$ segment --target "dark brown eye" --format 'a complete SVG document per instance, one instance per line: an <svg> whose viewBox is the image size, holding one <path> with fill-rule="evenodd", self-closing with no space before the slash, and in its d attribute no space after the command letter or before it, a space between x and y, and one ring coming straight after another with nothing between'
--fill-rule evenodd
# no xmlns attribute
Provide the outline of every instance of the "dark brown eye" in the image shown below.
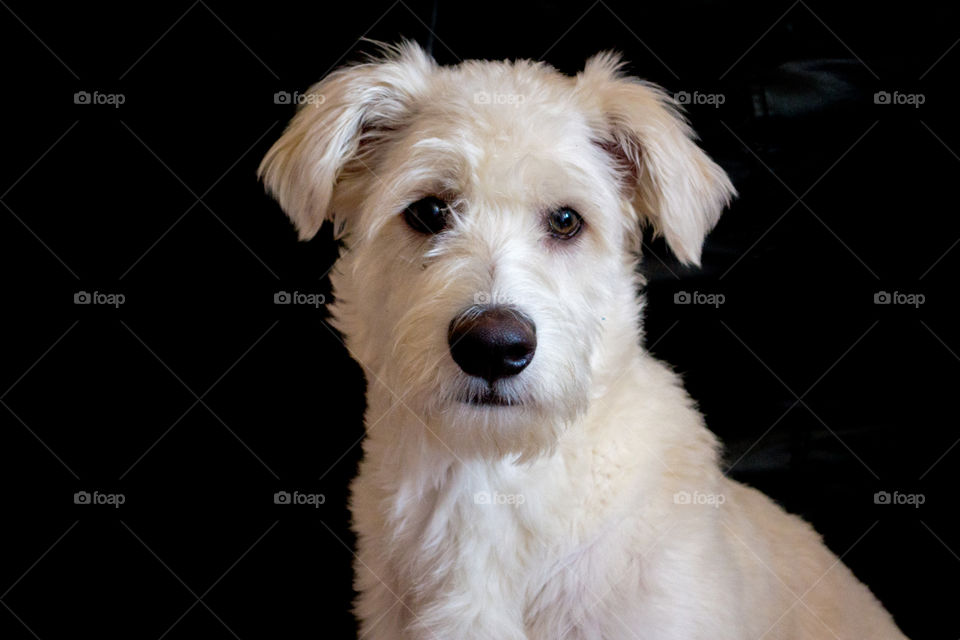
<svg viewBox="0 0 960 640"><path fill-rule="evenodd" d="M438 233L446 227L449 208L446 202L434 196L430 196L410 204L404 211L403 215L406 222L411 228L421 233L430 235Z"/></svg>
<svg viewBox="0 0 960 640"><path fill-rule="evenodd" d="M567 207L561 207L551 212L548 217L548 223L551 234L558 238L567 239L576 235L581 230L583 219L574 209Z"/></svg>

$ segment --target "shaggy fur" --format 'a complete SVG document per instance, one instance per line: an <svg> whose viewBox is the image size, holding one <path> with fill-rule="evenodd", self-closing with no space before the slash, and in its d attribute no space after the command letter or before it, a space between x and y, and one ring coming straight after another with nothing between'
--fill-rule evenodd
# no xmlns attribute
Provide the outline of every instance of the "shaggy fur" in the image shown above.
<svg viewBox="0 0 960 640"><path fill-rule="evenodd" d="M371 61L338 70L318 84L260 167L260 176L306 240L328 219L348 245L332 276L337 300L331 311L350 351L366 372L368 386L367 433L360 472L352 487L353 526L358 536L356 611L364 639L809 639L877 640L904 638L880 603L824 545L811 527L756 491L727 479L718 468L718 445L673 372L643 351L636 270L641 224L653 225L683 261L698 264L703 240L735 191L724 172L696 146L686 121L662 89L621 74L617 56L598 54L573 78L539 62L470 62L440 68L416 45L404 44ZM520 375L495 381L496 391L510 406L479 405L465 401L483 394L486 383L461 371L450 355L446 332L453 318L477 302L511 306L535 321L538 346L532 362ZM448 229L435 236L419 234L403 222L407 205L430 194L452 203ZM545 214L561 205L581 212L585 228L572 240L559 240L546 233Z"/></svg>

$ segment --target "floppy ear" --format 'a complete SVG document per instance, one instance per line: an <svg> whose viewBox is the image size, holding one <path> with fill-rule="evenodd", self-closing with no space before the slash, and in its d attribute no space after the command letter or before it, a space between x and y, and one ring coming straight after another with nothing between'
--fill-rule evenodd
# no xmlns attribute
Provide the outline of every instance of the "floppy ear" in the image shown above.
<svg viewBox="0 0 960 640"><path fill-rule="evenodd" d="M425 79L436 65L418 45L408 42L394 48L385 47L385 58L339 69L312 87L297 99L301 106L281 137L270 149L259 166L258 176L296 226L301 240L311 239L326 219L335 219L331 207L335 186L349 163L361 163L380 141L401 125L414 99L423 90ZM339 228L343 221L335 220Z"/></svg>
<svg viewBox="0 0 960 640"><path fill-rule="evenodd" d="M597 142L612 155L634 208L644 223L652 225L656 233L662 234L673 251L682 262L699 265L703 241L736 192L725 172L694 143L695 136L674 100L656 85L620 75L622 63L615 54L605 53L592 57L577 78L577 87L596 107Z"/></svg>

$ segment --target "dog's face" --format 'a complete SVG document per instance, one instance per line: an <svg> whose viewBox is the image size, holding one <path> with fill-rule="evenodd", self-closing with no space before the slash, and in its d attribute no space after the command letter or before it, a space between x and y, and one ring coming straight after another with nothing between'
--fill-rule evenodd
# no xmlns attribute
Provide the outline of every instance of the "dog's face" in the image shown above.
<svg viewBox="0 0 960 640"><path fill-rule="evenodd" d="M533 455L553 445L560 430L581 415L623 368L640 340L635 270L641 223L653 224L683 261L697 263L703 239L734 191L725 174L690 140L690 131L661 90L618 75L617 59L604 55L593 58L575 79L541 64L468 62L455 67L438 67L419 48L405 44L383 60L339 70L310 90L310 97L262 163L259 173L305 239L313 236L324 220L332 219L348 245L332 277L337 300L333 313L350 349L365 370L369 384L384 386L390 402L416 415L412 428L427 428L458 455Z"/></svg>

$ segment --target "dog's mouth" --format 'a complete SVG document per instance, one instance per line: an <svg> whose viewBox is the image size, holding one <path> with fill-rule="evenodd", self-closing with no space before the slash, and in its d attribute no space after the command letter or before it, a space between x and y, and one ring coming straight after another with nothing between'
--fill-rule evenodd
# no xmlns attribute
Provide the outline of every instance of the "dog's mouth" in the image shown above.
<svg viewBox="0 0 960 640"><path fill-rule="evenodd" d="M471 394L460 399L461 402L472 405L482 407L507 407L518 406L522 404L519 399L505 396L493 389L489 387L479 394Z"/></svg>

